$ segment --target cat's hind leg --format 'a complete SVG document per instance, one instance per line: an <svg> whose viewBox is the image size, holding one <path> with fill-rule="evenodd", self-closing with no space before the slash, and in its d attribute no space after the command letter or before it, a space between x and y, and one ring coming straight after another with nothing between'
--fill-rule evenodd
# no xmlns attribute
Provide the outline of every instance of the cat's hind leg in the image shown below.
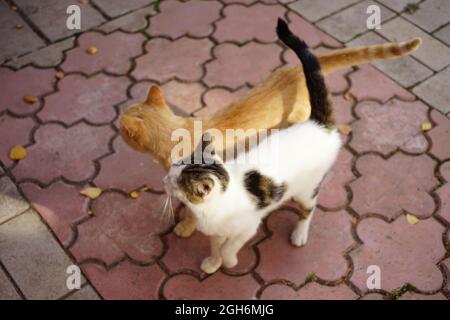
<svg viewBox="0 0 450 320"><path fill-rule="evenodd" d="M291 235L290 239L292 244L299 247L305 245L308 239L310 225L316 205L317 199L317 195L311 198L301 197L294 197L294 201L302 205L302 215Z"/></svg>
<svg viewBox="0 0 450 320"><path fill-rule="evenodd" d="M187 208L185 208L185 215L183 219L177 224L174 230L175 234L180 237L186 238L191 236L195 230L196 228L196 220L194 216L191 211Z"/></svg>

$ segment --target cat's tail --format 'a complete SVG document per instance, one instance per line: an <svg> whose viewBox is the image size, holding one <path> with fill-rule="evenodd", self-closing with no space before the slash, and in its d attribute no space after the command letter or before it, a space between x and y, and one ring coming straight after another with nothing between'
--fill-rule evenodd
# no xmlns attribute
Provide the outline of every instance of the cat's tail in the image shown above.
<svg viewBox="0 0 450 320"><path fill-rule="evenodd" d="M306 80L306 84L308 89L311 107L311 112L310 119L328 127L332 127L334 123L332 116L331 102L329 98L328 92L322 72L319 60L311 51L305 42L293 34L289 29L285 21L279 18L277 26L277 34L280 40L287 46L294 51L300 60L303 66L303 72Z"/></svg>
<svg viewBox="0 0 450 320"><path fill-rule="evenodd" d="M357 65L368 63L374 61L391 59L407 55L419 48L422 43L421 37L417 37L409 41L403 42L388 43L368 46L352 48L337 49L323 54L319 55L319 60L323 71L325 75L337 69Z"/></svg>

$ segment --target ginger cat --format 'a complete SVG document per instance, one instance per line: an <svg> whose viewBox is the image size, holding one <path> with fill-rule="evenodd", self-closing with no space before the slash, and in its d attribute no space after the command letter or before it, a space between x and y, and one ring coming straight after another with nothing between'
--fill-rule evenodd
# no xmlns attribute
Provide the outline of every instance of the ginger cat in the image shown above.
<svg viewBox="0 0 450 320"><path fill-rule="evenodd" d="M223 131L226 129L260 129L285 128L295 123L306 121L310 115L310 106L309 97L301 65L280 67L251 90L243 97L234 102L226 108L209 117L196 118L192 117L181 117L174 114L166 103L160 88L156 86L152 86L145 101L130 106L120 118L120 134L127 144L137 151L151 154L168 171L172 163L171 158L172 148L178 143L171 141L172 132L176 129L184 128L190 131L193 137L193 126L194 120L201 120L204 132L212 127ZM406 55L417 49L422 43L420 37L409 41L400 43L389 43L364 47L337 49L317 56L324 76L340 68L367 63L372 61L390 59ZM195 229L196 221L192 214L188 212L184 218L175 228L175 233L182 237L189 237ZM194 147L199 141L192 141ZM232 146L224 145L225 149Z"/></svg>

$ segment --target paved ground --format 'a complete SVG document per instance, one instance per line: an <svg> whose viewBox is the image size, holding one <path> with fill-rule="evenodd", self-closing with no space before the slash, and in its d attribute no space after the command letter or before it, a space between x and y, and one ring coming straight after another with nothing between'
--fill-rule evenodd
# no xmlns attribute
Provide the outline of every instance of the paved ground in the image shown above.
<svg viewBox="0 0 450 320"><path fill-rule="evenodd" d="M180 2L168 0L157 6L146 0L122 1L92 0L81 5L83 34L65 29L65 9L74 1L52 0L35 1L15 0L0 3L0 98L0 298L139 299L250 298L317 299L448 299L450 295L450 134L450 24L450 2L446 0L312 1L233 0ZM136 99L142 99L150 83L161 83L171 105L181 114L205 114L213 112L244 93L273 70L288 62L297 63L293 55L276 42L274 24L277 16L285 16L295 31L317 50L390 40L403 40L419 35L424 39L424 46L411 57L338 71L327 79L332 92L339 123L352 126L337 164L326 180L320 195L320 210L314 218L309 243L301 249L289 246L288 236L296 217L295 208L287 207L271 214L253 241L240 253L240 263L234 270L223 270L211 276L200 273L199 264L208 251L207 238L197 232L191 239L176 238L171 229L160 231L157 219L163 171L147 157L130 150L118 136L116 124L120 111ZM382 7L382 30L367 31L365 25L366 7L375 3ZM81 291L66 288L66 267L74 263L81 266L84 277ZM369 290L366 285L367 267L377 264L381 271L381 290ZM99 198L92 201L78 193L87 186L97 186L104 191ZM10 149L18 144L25 147L28 156L18 162L9 158ZM134 200L129 193L143 186L149 187ZM95 56L86 52L91 46L98 48Z"/></svg>

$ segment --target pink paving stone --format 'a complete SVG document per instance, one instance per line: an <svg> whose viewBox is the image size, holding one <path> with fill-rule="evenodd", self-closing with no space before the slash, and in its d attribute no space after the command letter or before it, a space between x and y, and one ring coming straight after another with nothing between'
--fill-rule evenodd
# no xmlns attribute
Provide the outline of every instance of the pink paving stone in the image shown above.
<svg viewBox="0 0 450 320"><path fill-rule="evenodd" d="M370 293L365 295L359 300L391 300L381 294L375 293Z"/></svg>
<svg viewBox="0 0 450 320"><path fill-rule="evenodd" d="M384 102L395 96L407 100L414 100L414 95L397 84L396 83L374 67L370 65L360 65L358 71L352 73L349 77L352 83L351 93L359 100L366 99L375 99Z"/></svg>
<svg viewBox="0 0 450 320"><path fill-rule="evenodd" d="M432 218L422 220L414 225L409 224L403 215L390 224L378 218L370 218L364 219L357 225L357 233L363 244L352 251L350 255L354 263L354 271L350 279L362 292L366 292L367 268L371 265L378 265L382 272L381 290L392 291L401 287L407 283L414 285L420 291L432 291L440 288L443 281L443 276L436 264L445 255L445 250L442 244L442 234L445 228Z"/></svg>
<svg viewBox="0 0 450 320"><path fill-rule="evenodd" d="M421 218L429 217L435 209L435 204L433 199L428 192L436 186L438 182L434 175L434 162L428 155L422 155L414 157L408 156L397 152L395 155L386 160L377 155L370 154L360 157L356 163L356 168L362 176L349 184L353 192L353 199L350 206L361 215L368 213L377 213L382 215L389 219L394 219L404 211Z"/></svg>
<svg viewBox="0 0 450 320"><path fill-rule="evenodd" d="M31 118L16 118L11 116L7 114L3 114L5 115L0 116L0 159L7 168L14 162L9 158L9 152L12 147L17 144L24 145L28 145L30 142L30 137L31 131L36 125Z"/></svg>
<svg viewBox="0 0 450 320"><path fill-rule="evenodd" d="M216 20L220 17L220 10L222 6L220 2L212 1L200 1L196 0L187 2L182 2L171 0L161 2L161 13L151 18L150 23L150 27L146 32L152 36L167 36L173 39L185 35L189 35L195 37L205 37L211 34L213 30L212 22Z"/></svg>
<svg viewBox="0 0 450 320"><path fill-rule="evenodd" d="M439 293L431 295L427 295L410 292L408 292L404 294L397 300L449 300L441 293Z"/></svg>
<svg viewBox="0 0 450 320"><path fill-rule="evenodd" d="M373 151L377 151L385 155L396 150L398 148L411 153L422 153L426 151L428 147L428 143L421 129L421 124L428 121L427 113L428 109L421 101L406 102L395 99L382 105L373 101L368 101L360 102L355 109L357 115L360 119L354 122L352 126L353 130L353 137L350 143L351 147L359 152Z"/></svg>
<svg viewBox="0 0 450 320"><path fill-rule="evenodd" d="M300 248L292 246L289 241L290 235L298 220L298 216L294 212L282 210L271 215L268 220L268 227L273 233L271 238L263 241L258 247L260 252L260 262L255 271L266 281L277 279L284 279L298 285L304 282L311 273L324 280L333 281L339 280L346 275L348 264L343 254L352 244L350 215L344 211L326 212L316 209L310 230L309 239L306 245Z"/></svg>
<svg viewBox="0 0 450 320"><path fill-rule="evenodd" d="M131 66L131 58L138 56L142 53L142 45L146 38L141 34L128 34L118 31L117 31L106 36L96 32L89 32L82 35L78 40L79 46L67 52L65 61L60 67L66 72L80 72L89 75L101 70L116 74L126 74ZM98 51L93 55L86 51L91 47L96 47Z"/></svg>
<svg viewBox="0 0 450 320"><path fill-rule="evenodd" d="M276 68L280 65L279 55L281 48L274 44L260 44L251 42L240 47L234 44L227 43L219 45L213 49L216 59L206 64L207 73L204 79L205 83L210 86L226 86L232 89L236 89L240 86L246 84L253 86L266 77Z"/></svg>
<svg viewBox="0 0 450 320"><path fill-rule="evenodd" d="M206 89L202 85L198 83L184 83L174 80L172 80L162 86L167 103L174 109L178 109L183 111L184 113L189 114L201 108L202 106L201 97L203 93Z"/></svg>
<svg viewBox="0 0 450 320"><path fill-rule="evenodd" d="M201 282L191 275L181 274L171 277L165 284L163 290L164 297L171 300L207 300L232 300L253 299L259 286L259 284L249 275L239 277L226 275L220 272L216 272L216 273L208 277Z"/></svg>
<svg viewBox="0 0 450 320"><path fill-rule="evenodd" d="M441 166L440 171L441 174L446 181L446 183L435 191L439 198L441 202L441 205L438 214L448 221L446 222L450 223L450 162L446 162Z"/></svg>
<svg viewBox="0 0 450 320"><path fill-rule="evenodd" d="M450 258L445 259L442 264L444 267L444 272L446 273L447 279L447 284L445 288L448 292L449 294L450 292L450 262Z"/></svg>
<svg viewBox="0 0 450 320"><path fill-rule="evenodd" d="M140 153L132 149L127 145L119 135L114 141L113 146L115 153L107 157L100 160L100 172L94 181L97 186L103 189L113 188L122 190L126 192L130 192L139 188L145 185L153 190L160 191L164 191L163 187L162 180L166 173L161 166L154 162L154 158L147 154Z"/></svg>
<svg viewBox="0 0 450 320"><path fill-rule="evenodd" d="M449 145L450 137L450 119L446 117L437 111L433 109L431 113L431 118L435 121L437 125L428 133L432 141L431 153L438 157L438 158L442 160L450 158L450 149Z"/></svg>
<svg viewBox="0 0 450 320"><path fill-rule="evenodd" d="M336 124L350 124L354 119L353 115L352 114L352 102L348 100L346 100L343 96L339 95L340 96L331 96L331 100L333 104L333 114Z"/></svg>
<svg viewBox="0 0 450 320"><path fill-rule="evenodd" d="M84 119L94 124L106 124L113 120L116 115L114 106L127 99L126 91L131 81L126 77L112 77L102 74L98 74L93 77L89 78L77 74L65 77L58 84L59 91L45 98L45 106L42 111L38 113L38 117L43 121L61 121L67 125L70 125L79 120Z"/></svg>
<svg viewBox="0 0 450 320"><path fill-rule="evenodd" d="M329 209L341 207L347 203L347 192L345 186L355 178L351 169L353 158L352 154L345 149L341 149L340 153L336 162L330 172L326 176L321 187L318 201L320 205Z"/></svg>
<svg viewBox="0 0 450 320"><path fill-rule="evenodd" d="M104 299L113 300L154 300L158 299L158 289L163 280L165 275L156 264L145 266L134 265L128 261L123 261L113 268L107 271L98 265L94 264L85 264L81 267L93 285L98 291Z"/></svg>
<svg viewBox="0 0 450 320"><path fill-rule="evenodd" d="M66 246L70 243L75 235L71 227L71 223L87 216L87 212L88 198L80 196L79 192L84 188L69 185L61 181L59 181L46 188L42 188L33 183L22 183L21 187L27 198L48 224L61 242Z"/></svg>
<svg viewBox="0 0 450 320"><path fill-rule="evenodd" d="M95 165L94 160L105 154L109 151L108 144L114 133L109 127L92 127L82 123L77 124L77 125L67 129L58 124L50 124L39 127L34 134L35 144L27 148L28 156L19 162L12 171L13 175L20 180L27 178L36 179L42 183L45 184L58 177L62 176L70 181L77 182L85 180L91 177L95 174Z"/></svg>
<svg viewBox="0 0 450 320"><path fill-rule="evenodd" d="M161 201L161 196L141 191L137 200L115 192L108 192L101 195L101 197L95 200L92 206L94 217L78 226L78 239L70 249L78 261L90 258L98 259L109 265L123 258L125 254L135 260L146 262L151 262L162 253L162 243L158 235L161 231L160 227L159 212Z"/></svg>
<svg viewBox="0 0 450 320"><path fill-rule="evenodd" d="M198 81L203 75L202 64L211 58L210 53L213 44L209 39L196 40L188 38L182 38L175 41L171 41L164 39L153 39L147 43L146 48L147 54L136 59L137 65L132 74L137 80L150 79L162 82L170 79L174 77L187 81Z"/></svg>
<svg viewBox="0 0 450 320"><path fill-rule="evenodd" d="M226 7L222 12L225 17L216 23L216 30L212 36L220 42L231 41L241 43L255 39L262 42L274 42L278 39L275 30L277 18L283 16L286 10L282 5L265 5L260 3L256 3L249 7L245 7L237 4L233 4Z"/></svg>
<svg viewBox="0 0 450 320"><path fill-rule="evenodd" d="M350 289L350 288L343 284L333 287L317 284L319 283L311 282L297 291L288 286L279 284L272 285L264 289L261 298L263 300L353 300L359 297Z"/></svg>
<svg viewBox="0 0 450 320"><path fill-rule="evenodd" d="M36 69L30 66L18 71L13 71L6 68L0 68L0 85L2 89L0 92L0 112L7 110L17 115L27 115L36 111L41 104L37 102L31 104L24 101L23 96L30 95L40 97L45 94L52 92L54 90L53 86L56 80L54 69Z"/></svg>
<svg viewBox="0 0 450 320"><path fill-rule="evenodd" d="M244 96L248 91L248 87L245 86L235 91L231 92L225 89L219 88L211 89L206 92L204 96L204 100L206 104L206 107L194 113L195 116L199 116L201 117L206 116L210 116L219 111L227 107L239 98Z"/></svg>

